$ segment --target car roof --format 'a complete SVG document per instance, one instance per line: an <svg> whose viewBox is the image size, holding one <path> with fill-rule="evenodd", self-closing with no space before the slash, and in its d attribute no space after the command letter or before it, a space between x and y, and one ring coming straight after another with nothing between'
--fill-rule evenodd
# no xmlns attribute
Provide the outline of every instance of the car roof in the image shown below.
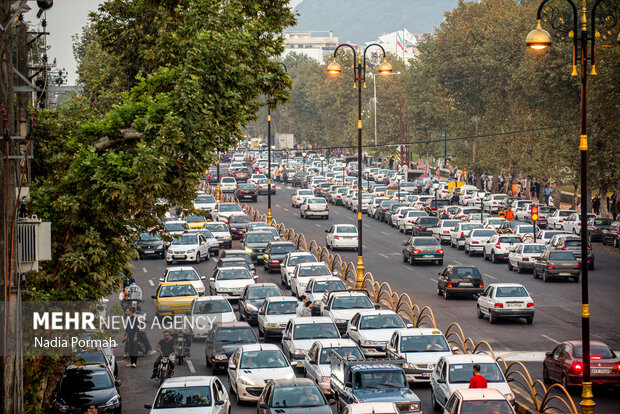
<svg viewBox="0 0 620 414"><path fill-rule="evenodd" d="M272 380L275 388L282 387L288 387L303 386L314 385L315 383L314 381L308 378L293 378L291 379L276 379ZM277 408L276 411L277 413Z"/></svg>
<svg viewBox="0 0 620 414"><path fill-rule="evenodd" d="M358 313L362 316L373 315L386 315L388 314L393 315L397 315L394 311L386 309L363 309L356 312Z"/></svg>
<svg viewBox="0 0 620 414"><path fill-rule="evenodd" d="M484 354L455 354L443 356L447 363L451 364L468 363L484 363L497 362L490 355Z"/></svg>
<svg viewBox="0 0 620 414"><path fill-rule="evenodd" d="M190 387L194 386L210 384L217 377L211 376L187 376L183 377L174 377L166 379L160 388L167 388Z"/></svg>
<svg viewBox="0 0 620 414"><path fill-rule="evenodd" d="M219 301L224 301L228 300L223 296L215 295L209 295L207 296L201 296L195 299L196 302Z"/></svg>
<svg viewBox="0 0 620 414"><path fill-rule="evenodd" d="M398 329L397 332L402 336L422 336L439 335L443 335L443 332L441 330L434 328L408 328L404 329Z"/></svg>
<svg viewBox="0 0 620 414"><path fill-rule="evenodd" d="M316 257L311 253L307 252L303 252L298 251L294 252L290 252L286 254L290 256L292 257L295 256L309 256Z"/></svg>
<svg viewBox="0 0 620 414"><path fill-rule="evenodd" d="M170 220L172 221L167 221L163 224L187 224L187 222L183 220Z"/></svg>
<svg viewBox="0 0 620 414"><path fill-rule="evenodd" d="M496 389L492 388L467 388L454 391L461 395L463 400L468 401L491 400L502 400L506 401L505 397L501 392Z"/></svg>
<svg viewBox="0 0 620 414"><path fill-rule="evenodd" d="M160 286L169 286L186 285L193 286L191 282L187 281L180 281L178 282L162 282L161 281Z"/></svg>
<svg viewBox="0 0 620 414"><path fill-rule="evenodd" d="M265 287L278 287L275 283L267 282L260 282L262 283L257 283L250 285L248 285L248 288Z"/></svg>
<svg viewBox="0 0 620 414"><path fill-rule="evenodd" d="M332 323L332 319L328 317L316 316L314 317L299 317L292 319L292 320L295 325L307 324L328 323Z"/></svg>
<svg viewBox="0 0 620 414"><path fill-rule="evenodd" d="M171 271L192 270L196 271L195 270L192 266L173 266L172 267L168 267L167 266L166 271L170 272Z"/></svg>
<svg viewBox="0 0 620 414"><path fill-rule="evenodd" d="M221 221L214 221L210 222L207 222L206 225L213 224L221 224L226 225L226 223Z"/></svg>
<svg viewBox="0 0 620 414"><path fill-rule="evenodd" d="M273 302L284 302L293 301L298 302L298 300L296 297L292 296L277 296L275 297L270 297L266 298L266 301Z"/></svg>
<svg viewBox="0 0 620 414"><path fill-rule="evenodd" d="M338 280L342 281L343 280L339 277L335 276L314 276L309 278L309 281L321 282L324 281L333 281Z"/></svg>
<svg viewBox="0 0 620 414"><path fill-rule="evenodd" d="M493 283L486 286L491 287L491 286L495 287L525 287L521 284L515 283Z"/></svg>
<svg viewBox="0 0 620 414"><path fill-rule="evenodd" d="M243 345L241 346L242 352L247 351L269 350L280 350L280 349L276 344L272 343L257 343L255 344L249 344Z"/></svg>
<svg viewBox="0 0 620 414"><path fill-rule="evenodd" d="M230 321L228 322L217 322L214 324L220 327L235 328L248 328L252 329L248 322L242 321Z"/></svg>
<svg viewBox="0 0 620 414"><path fill-rule="evenodd" d="M312 266L323 265L327 266L328 265L324 262L303 262L305 263L300 263L295 266L304 267L308 267Z"/></svg>

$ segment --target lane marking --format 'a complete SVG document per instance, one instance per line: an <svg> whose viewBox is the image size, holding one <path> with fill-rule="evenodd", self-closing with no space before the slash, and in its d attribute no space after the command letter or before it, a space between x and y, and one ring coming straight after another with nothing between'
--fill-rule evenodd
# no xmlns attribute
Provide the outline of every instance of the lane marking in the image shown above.
<svg viewBox="0 0 620 414"><path fill-rule="evenodd" d="M453 262L458 264L461 265L462 265L462 263L456 260L453 260Z"/></svg>
<svg viewBox="0 0 620 414"><path fill-rule="evenodd" d="M152 279L149 279L148 281L151 287L154 287L154 283Z"/></svg>
<svg viewBox="0 0 620 414"><path fill-rule="evenodd" d="M544 334L541 334L541 336L551 341L552 342L556 343L554 344L559 344L560 342Z"/></svg>
<svg viewBox="0 0 620 414"><path fill-rule="evenodd" d="M353 220L354 220L354 218L349 216L347 216L348 219Z"/></svg>
<svg viewBox="0 0 620 414"><path fill-rule="evenodd" d="M290 211L286 208L283 208L283 210L288 212Z"/></svg>
<svg viewBox="0 0 620 414"><path fill-rule="evenodd" d="M485 276L490 278L494 280L497 280L497 278L487 273L484 273Z"/></svg>
<svg viewBox="0 0 620 414"><path fill-rule="evenodd" d="M390 236L390 234L386 232L382 231L381 230L381 234L388 236Z"/></svg>
<svg viewBox="0 0 620 414"><path fill-rule="evenodd" d="M147 273L147 271L146 267L142 267L143 272L146 273Z"/></svg>
<svg viewBox="0 0 620 414"><path fill-rule="evenodd" d="M279 208L281 206L279 204L275 204L275 206Z"/></svg>
<svg viewBox="0 0 620 414"><path fill-rule="evenodd" d="M393 252L388 254L391 256L399 256L402 254L397 252Z"/></svg>
<svg viewBox="0 0 620 414"><path fill-rule="evenodd" d="M319 227L323 227L319 224L315 223L315 226Z"/></svg>
<svg viewBox="0 0 620 414"><path fill-rule="evenodd" d="M192 361L188 359L186 362L188 367L191 374L195 374L196 372L194 367Z"/></svg>
<svg viewBox="0 0 620 414"><path fill-rule="evenodd" d="M389 259L389 258L386 254L380 253L380 256L385 257L383 258Z"/></svg>
<svg viewBox="0 0 620 414"><path fill-rule="evenodd" d="M437 282L437 279L433 278L431 278L432 281Z"/></svg>

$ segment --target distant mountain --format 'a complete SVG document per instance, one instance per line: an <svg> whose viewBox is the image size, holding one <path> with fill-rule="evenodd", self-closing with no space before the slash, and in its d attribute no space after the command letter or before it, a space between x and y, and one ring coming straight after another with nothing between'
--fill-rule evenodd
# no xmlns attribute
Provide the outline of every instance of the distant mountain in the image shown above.
<svg viewBox="0 0 620 414"><path fill-rule="evenodd" d="M376 39L379 35L405 28L414 33L431 33L443 20L445 11L457 7L458 0L304 0L293 10L299 14L297 26L290 28L289 31L333 31L340 41L345 42L349 41L358 44ZM297 3L293 0L291 4Z"/></svg>

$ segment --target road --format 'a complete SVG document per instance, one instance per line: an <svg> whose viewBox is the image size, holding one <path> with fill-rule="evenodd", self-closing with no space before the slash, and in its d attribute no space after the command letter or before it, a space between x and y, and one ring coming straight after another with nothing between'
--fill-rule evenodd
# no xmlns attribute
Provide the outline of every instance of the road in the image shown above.
<svg viewBox="0 0 620 414"><path fill-rule="evenodd" d="M533 280L530 274L519 275L508 271L505 265L494 265L479 258L471 258L447 246L444 264L457 263L471 263L477 265L485 276L485 282L520 281L530 290L537 306L537 312L533 326L521 322L502 322L492 326L485 320L480 320L475 316L473 300L445 300L435 294L436 275L443 267L431 265L418 265L414 267L403 263L400 255L401 243L406 237L384 224L364 216L365 265L377 280L388 281L396 291L409 293L417 304L431 306L436 316L439 327L445 329L449 322L458 321L466 334L476 341L486 339L498 353L517 352L515 358L524 360L533 377L541 378L542 371L540 360L545 351L551 350L557 341L580 337L579 316L580 286L573 283L559 283L545 284L539 280ZM597 268L591 274L592 322L593 337L607 342L615 349L620 349L620 333L615 325L619 311L615 306L617 266L620 262L620 251L596 246ZM123 413L148 413L143 405L152 403L159 386L154 380L149 380L155 356L139 357L137 369L125 367L128 361L122 358L122 349L117 349L116 354L119 359L119 377L122 381ZM272 198L272 213L279 221L305 234L306 238L324 242L324 230L334 223L355 223L355 214L345 208L331 206L330 220L301 220L298 211L290 207L290 197L293 190L278 184L278 193ZM142 309L149 318L155 313L151 298L166 267L164 259L134 261L134 276L144 292L145 302ZM211 375L211 370L205 366L203 342L195 342L192 346L192 356L186 365L176 367L175 376L196 375ZM595 388L598 413L613 413L620 411L620 401L611 391ZM421 399L424 412L430 413L430 388L426 385L413 389ZM214 270L215 259L194 266L200 275L210 276ZM259 267L259 282L279 282L279 274L268 274ZM254 413L257 409L252 405L238 406L234 403L232 413ZM147 331L153 347L161 337L161 332ZM255 206L266 213L266 196L261 196ZM339 252L348 260L356 259L356 252ZM118 303L117 298L111 297L111 305ZM573 397L577 404L580 398L577 392ZM227 383L226 377L219 375L223 382ZM232 248L239 248L239 243L235 242Z"/></svg>

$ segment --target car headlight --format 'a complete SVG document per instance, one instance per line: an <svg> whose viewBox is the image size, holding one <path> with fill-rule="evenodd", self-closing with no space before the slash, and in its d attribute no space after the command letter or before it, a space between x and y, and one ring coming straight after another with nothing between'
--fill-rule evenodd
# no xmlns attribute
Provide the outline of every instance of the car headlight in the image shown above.
<svg viewBox="0 0 620 414"><path fill-rule="evenodd" d="M371 346L383 345L385 343L384 341L366 340L362 340L360 341L362 345Z"/></svg>
<svg viewBox="0 0 620 414"><path fill-rule="evenodd" d="M230 240L231 238L231 236L226 236L222 238L225 240Z"/></svg>
<svg viewBox="0 0 620 414"><path fill-rule="evenodd" d="M279 326L279 324L275 323L269 323L268 322L267 327L274 328L280 327Z"/></svg>
<svg viewBox="0 0 620 414"><path fill-rule="evenodd" d="M403 366L403 368L408 369L413 369L415 368L414 364L410 363L404 363Z"/></svg>
<svg viewBox="0 0 620 414"><path fill-rule="evenodd" d="M330 382L330 376L322 376L321 378L321 382L328 383Z"/></svg>
<svg viewBox="0 0 620 414"><path fill-rule="evenodd" d="M248 303L244 304L246 305L246 309L254 311L258 311L258 307L252 304Z"/></svg>
<svg viewBox="0 0 620 414"><path fill-rule="evenodd" d="M216 360L224 360L228 359L228 356L225 354L216 354L215 357Z"/></svg>
<svg viewBox="0 0 620 414"><path fill-rule="evenodd" d="M203 287L199 287L195 289L199 292L204 292L205 290L205 288Z"/></svg>
<svg viewBox="0 0 620 414"><path fill-rule="evenodd" d="M118 406L120 402L119 396L117 395L116 395L106 402L104 406L107 408L110 408Z"/></svg>
<svg viewBox="0 0 620 414"><path fill-rule="evenodd" d="M245 247L245 251L251 254L252 252L253 254L253 249L248 247Z"/></svg>
<svg viewBox="0 0 620 414"><path fill-rule="evenodd" d="M195 249L191 249L187 250L187 253L193 253L197 250Z"/></svg>
<svg viewBox="0 0 620 414"><path fill-rule="evenodd" d="M511 392L504 394L504 396L508 401L512 403L515 399L515 395Z"/></svg>
<svg viewBox="0 0 620 414"><path fill-rule="evenodd" d="M294 349L293 352L294 355L299 356L303 356L307 353L302 349Z"/></svg>
<svg viewBox="0 0 620 414"><path fill-rule="evenodd" d="M415 411L420 411L420 402L413 402L409 404L409 408L408 411L417 412Z"/></svg>
<svg viewBox="0 0 620 414"><path fill-rule="evenodd" d="M252 379L246 377L240 376L239 375L238 379L241 384L248 385L254 385L254 383Z"/></svg>

